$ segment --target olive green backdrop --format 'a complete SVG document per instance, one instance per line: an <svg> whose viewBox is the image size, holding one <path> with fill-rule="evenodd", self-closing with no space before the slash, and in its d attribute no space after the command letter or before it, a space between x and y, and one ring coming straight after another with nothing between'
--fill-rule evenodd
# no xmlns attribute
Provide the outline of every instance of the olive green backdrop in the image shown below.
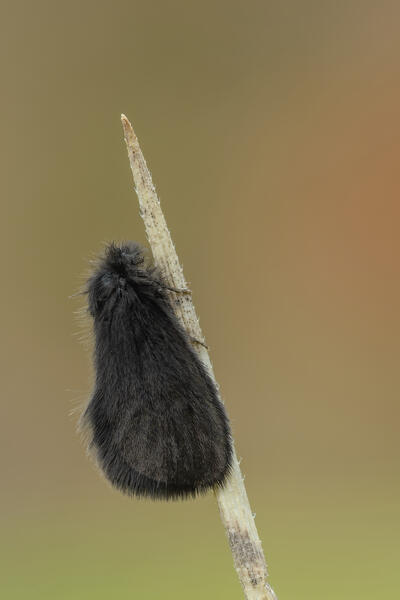
<svg viewBox="0 0 400 600"><path fill-rule="evenodd" d="M3 1L0 18L1 128L2 360L1 453L1 588L6 600L175 599L238 599L242 597L213 495L187 503L153 503L128 499L111 490L92 467L75 432L75 409L90 394L90 355L79 342L80 328L73 315L81 300L68 298L78 289L89 260L105 240L133 239L145 242L119 121L121 111L132 120L152 172L195 301L233 427L247 487L269 565L271 582L281 600L398 599L399 529L399 309L400 5L392 1L174 1Z"/></svg>

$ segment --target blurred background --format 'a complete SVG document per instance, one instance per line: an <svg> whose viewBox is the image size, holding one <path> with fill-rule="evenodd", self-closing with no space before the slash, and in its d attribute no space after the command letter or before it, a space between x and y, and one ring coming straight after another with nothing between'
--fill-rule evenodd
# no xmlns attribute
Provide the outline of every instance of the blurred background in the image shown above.
<svg viewBox="0 0 400 600"><path fill-rule="evenodd" d="M74 316L82 301L68 297L79 289L90 259L106 240L133 239L145 243L120 124L121 111L131 119L154 177L173 238L184 266L232 424L248 492L269 566L270 581L281 600L398 598L399 521L399 305L400 5L392 1L189 1L4 1L0 10L1 111L2 303L1 515L2 593L9 600L141 598L241 599L242 595L213 495L179 504L131 500L108 488L88 459L76 431L76 409L89 396L92 376L90 354L79 341L80 327Z"/></svg>

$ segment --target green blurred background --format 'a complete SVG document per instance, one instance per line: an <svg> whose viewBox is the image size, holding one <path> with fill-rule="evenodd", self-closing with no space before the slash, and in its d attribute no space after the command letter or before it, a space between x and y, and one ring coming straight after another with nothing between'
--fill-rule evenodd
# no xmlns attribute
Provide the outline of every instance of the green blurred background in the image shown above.
<svg viewBox="0 0 400 600"><path fill-rule="evenodd" d="M79 288L89 258L107 239L145 240L118 118L124 111L132 121L152 172L197 307L232 423L249 495L269 565L270 581L281 600L398 598L399 532L399 306L400 4L394 1L176 1L54 2L3 1L0 11L1 77L2 318L1 509L1 590L5 599L240 599L242 595L213 496L178 504L130 500L108 488L86 457L77 433L75 408L89 395L91 376L90 355L78 341L80 329L73 315L80 302L67 298Z"/></svg>

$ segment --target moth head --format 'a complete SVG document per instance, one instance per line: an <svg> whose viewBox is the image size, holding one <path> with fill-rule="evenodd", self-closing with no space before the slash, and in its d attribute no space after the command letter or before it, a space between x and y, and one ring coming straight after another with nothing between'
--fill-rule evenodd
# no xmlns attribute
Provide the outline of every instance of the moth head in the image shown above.
<svg viewBox="0 0 400 600"><path fill-rule="evenodd" d="M121 244L111 243L106 246L104 254L100 259L91 278L88 281L87 288L89 313L94 317L99 316L107 302L114 296L121 297L128 286L128 282L133 282L144 273L144 259L143 250L141 246L133 242L126 242ZM134 291L130 285L131 295Z"/></svg>
<svg viewBox="0 0 400 600"><path fill-rule="evenodd" d="M88 307L90 315L93 317L99 316L102 311L104 306L112 295L116 287L116 282L115 278L112 274L105 272L98 272L89 279L87 288L88 300Z"/></svg>
<svg viewBox="0 0 400 600"><path fill-rule="evenodd" d="M106 271L125 277L135 276L138 270L143 266L144 260L143 248L138 244L134 242L125 242L118 244L112 242L106 246L101 265Z"/></svg>

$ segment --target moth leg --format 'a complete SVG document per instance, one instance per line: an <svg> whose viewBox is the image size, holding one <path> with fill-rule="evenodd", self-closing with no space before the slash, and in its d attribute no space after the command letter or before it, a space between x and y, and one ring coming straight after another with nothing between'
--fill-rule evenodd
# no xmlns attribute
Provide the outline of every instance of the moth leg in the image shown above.
<svg viewBox="0 0 400 600"><path fill-rule="evenodd" d="M189 337L192 342L203 346L204 347L208 350L209 350L209 348L207 344L205 342L198 339L193 336L190 335Z"/></svg>
<svg viewBox="0 0 400 600"><path fill-rule="evenodd" d="M168 286L163 285L162 287L167 290L173 292L177 294L191 295L192 293L190 289L186 288L176 288Z"/></svg>

